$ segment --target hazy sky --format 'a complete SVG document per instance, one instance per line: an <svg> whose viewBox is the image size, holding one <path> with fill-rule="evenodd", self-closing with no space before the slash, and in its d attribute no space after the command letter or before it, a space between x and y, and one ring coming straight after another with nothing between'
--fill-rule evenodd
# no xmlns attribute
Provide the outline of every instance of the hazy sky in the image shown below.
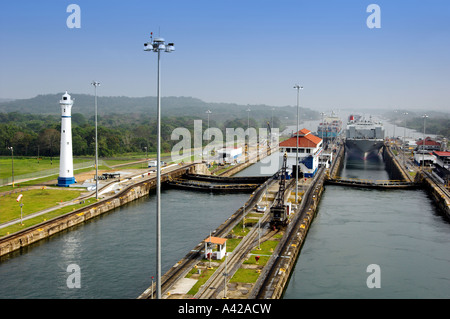
<svg viewBox="0 0 450 319"><path fill-rule="evenodd" d="M0 16L0 98L28 98L40 94L64 92L93 94L92 79L102 83L97 93L101 96L156 96L157 54L143 51L143 43L149 41L150 31L176 44L176 52L161 54L162 96L193 96L208 102L227 102L243 104L263 104L279 106L296 104L296 91L292 86L297 83L304 86L300 102L302 106L319 109L357 107L450 109L450 0L421 1L407 0L366 1L354 0L291 0L206 0L123 1L101 0L52 0L26 1L2 1ZM81 28L68 28L66 22L71 12L66 12L67 6L73 3L79 5L81 12ZM365 22L372 13L365 10L372 2L380 7L381 28L369 28Z"/></svg>

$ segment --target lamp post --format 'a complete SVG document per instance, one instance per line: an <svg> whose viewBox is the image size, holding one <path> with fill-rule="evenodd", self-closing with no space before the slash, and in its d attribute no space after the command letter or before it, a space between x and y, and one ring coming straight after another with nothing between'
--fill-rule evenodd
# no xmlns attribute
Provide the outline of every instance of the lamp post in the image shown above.
<svg viewBox="0 0 450 319"><path fill-rule="evenodd" d="M272 115L271 120L271 124L272 130L274 126L273 119L273 111L276 109L272 108Z"/></svg>
<svg viewBox="0 0 450 319"><path fill-rule="evenodd" d="M320 113L322 117L322 131L321 129L322 140L324 140L323 135L323 131L325 127L324 122L324 117L325 113L323 112Z"/></svg>
<svg viewBox="0 0 450 319"><path fill-rule="evenodd" d="M248 113L248 126L247 130L248 142L246 144L246 149L247 163L249 160L250 144L250 138L249 121L249 115L251 110L248 106L248 109L246 110ZM245 141L245 135L244 137L244 143Z"/></svg>
<svg viewBox="0 0 450 319"><path fill-rule="evenodd" d="M12 186L14 189L14 166L13 151L13 147L11 146L12 147L7 147L10 151L11 149L12 168Z"/></svg>
<svg viewBox="0 0 450 319"><path fill-rule="evenodd" d="M148 168L148 147L146 146L142 147L144 148L146 153L145 162L145 168Z"/></svg>
<svg viewBox="0 0 450 319"><path fill-rule="evenodd" d="M151 32L151 41L144 44L144 51L157 52L157 188L157 217L156 221L157 227L157 231L156 239L157 245L156 250L157 254L156 263L157 272L156 285L156 295L157 299L161 299L161 207L160 203L161 187L161 111L160 84L160 56L161 52L171 52L175 50L173 43L168 43L166 47L164 38L156 37L153 40L153 35Z"/></svg>
<svg viewBox="0 0 450 319"><path fill-rule="evenodd" d="M298 165L299 167L298 158L298 142L299 122L299 90L304 88L302 87L297 84L293 87L296 89L297 89L297 120L296 147L296 187L295 198L296 206L298 203Z"/></svg>
<svg viewBox="0 0 450 319"><path fill-rule="evenodd" d="M402 149L403 151L403 166L405 166L405 144L406 140L405 142L406 136L406 117L408 114L408 112L405 112L403 113L404 117L404 128L403 145Z"/></svg>
<svg viewBox="0 0 450 319"><path fill-rule="evenodd" d="M424 131L423 135L422 150L422 169L424 169L424 163L425 147L425 134L426 118L429 117L425 114L422 116L424 120Z"/></svg>
<svg viewBox="0 0 450 319"><path fill-rule="evenodd" d="M97 115L97 87L100 86L100 83L96 81L92 81L92 83L90 83L94 86L95 96L95 157L96 177L96 198L98 201L98 137Z"/></svg>
<svg viewBox="0 0 450 319"><path fill-rule="evenodd" d="M395 142L395 136L396 122L396 118L394 119L394 123L393 138ZM399 111L395 110L394 109L394 113L396 113ZM396 115L394 116L396 117Z"/></svg>
<svg viewBox="0 0 450 319"><path fill-rule="evenodd" d="M227 279L228 275L227 268L227 252L225 252L225 269L223 274L224 278L224 295L223 299L227 299Z"/></svg>
<svg viewBox="0 0 450 319"><path fill-rule="evenodd" d="M207 123L208 133L207 138L209 141L209 124L210 114L212 113L211 110L207 110L206 112L207 116Z"/></svg>
<svg viewBox="0 0 450 319"><path fill-rule="evenodd" d="M210 140L209 129L209 124L210 114L212 113L211 110L207 110L206 112L207 116L207 129L208 135L207 133L207 138L208 142ZM207 160L209 166L210 155L210 151L208 149Z"/></svg>

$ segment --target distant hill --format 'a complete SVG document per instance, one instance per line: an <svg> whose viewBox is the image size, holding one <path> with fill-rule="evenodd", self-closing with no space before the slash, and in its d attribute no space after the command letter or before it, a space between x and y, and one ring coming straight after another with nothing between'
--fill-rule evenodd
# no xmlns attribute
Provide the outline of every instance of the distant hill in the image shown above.
<svg viewBox="0 0 450 319"><path fill-rule="evenodd" d="M4 98L0 98L0 103L5 102L9 102L14 100L15 99Z"/></svg>
<svg viewBox="0 0 450 319"><path fill-rule="evenodd" d="M271 119L272 113L274 107L273 116L283 119L295 120L296 114L296 106L273 107L266 105L241 105L229 103L207 103L199 99L191 97L162 97L161 101L162 107L162 116L197 116L200 118L206 118L205 110L212 110L211 118L221 122L236 118L247 118L247 110L250 106L250 118L259 119ZM98 97L98 115L115 114L144 114L156 117L156 109L157 101L156 97L134 97L118 96L112 97L106 96ZM34 114L44 114L55 115L60 114L59 101L63 93L40 95L33 98L4 101L0 101L0 112L6 113L15 112ZM86 94L76 94L72 94L74 101L72 113L80 113L86 116L94 115L94 96ZM319 112L304 108L300 108L300 117L302 120L309 119L317 119L320 117Z"/></svg>

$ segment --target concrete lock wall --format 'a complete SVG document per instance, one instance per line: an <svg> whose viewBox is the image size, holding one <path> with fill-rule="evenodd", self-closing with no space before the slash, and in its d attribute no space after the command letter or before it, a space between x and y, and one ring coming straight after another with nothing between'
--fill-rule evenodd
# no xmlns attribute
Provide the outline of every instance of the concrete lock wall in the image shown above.
<svg viewBox="0 0 450 319"><path fill-rule="evenodd" d="M59 232L89 220L139 198L148 195L150 191L156 187L156 177L149 180L148 179L126 188L114 196L55 218L10 235L5 236L0 239L0 256L2 256L43 239L51 236ZM161 180L163 182L172 178L178 177L186 173L191 167L184 168L162 175ZM193 173L197 173L197 169L193 169Z"/></svg>
<svg viewBox="0 0 450 319"><path fill-rule="evenodd" d="M330 178L336 178L341 169L343 162L345 149L344 144L341 144L334 158L334 163L333 161L330 173Z"/></svg>
<svg viewBox="0 0 450 319"><path fill-rule="evenodd" d="M309 207L305 207L306 211L299 227L297 230L297 234L290 243L288 250L283 254L291 258L284 258L277 277L278 280L270 297L272 299L280 299L286 287L286 285L294 268L304 242L307 236L308 231L313 221L323 190L323 183L321 183L319 187L311 194L312 198L312 202Z"/></svg>
<svg viewBox="0 0 450 319"><path fill-rule="evenodd" d="M401 165L400 165L389 147L383 146L383 158L385 162L386 166L386 170L387 170L389 174L391 179L396 180L400 180L408 182L411 182L412 180L409 174L402 169Z"/></svg>
<svg viewBox="0 0 450 319"><path fill-rule="evenodd" d="M420 182L426 190L427 192L433 200L437 207L450 219L450 201L448 197L436 184L433 180L424 174L421 170L416 176L416 182Z"/></svg>

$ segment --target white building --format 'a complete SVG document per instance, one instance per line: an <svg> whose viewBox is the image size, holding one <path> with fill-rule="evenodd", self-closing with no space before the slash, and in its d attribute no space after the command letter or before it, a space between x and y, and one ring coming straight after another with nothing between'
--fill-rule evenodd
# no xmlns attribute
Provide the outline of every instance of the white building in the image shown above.
<svg viewBox="0 0 450 319"><path fill-rule="evenodd" d="M434 155L436 156L436 165L437 165L448 170L450 170L450 152L446 151L434 151L433 154Z"/></svg>
<svg viewBox="0 0 450 319"><path fill-rule="evenodd" d="M213 237L211 236L204 240L205 246L204 255L205 259L211 259L220 260L225 256L226 252L226 243L227 239L225 238Z"/></svg>
<svg viewBox="0 0 450 319"><path fill-rule="evenodd" d="M221 149L217 150L219 163L226 163L231 164L229 163L237 162L239 157L242 155L242 147L228 147L227 148L223 148Z"/></svg>
<svg viewBox="0 0 450 319"><path fill-rule="evenodd" d="M58 180L58 186L67 187L71 184L76 183L74 176L73 167L72 139L71 128L71 110L73 103L70 95L66 92L62 97L60 101L61 111L61 134L60 157L60 170Z"/></svg>
<svg viewBox="0 0 450 319"><path fill-rule="evenodd" d="M425 166L427 166L434 165L436 162L436 156L434 155L429 151L425 151L419 150L421 151L415 151L414 154L414 162L419 166L423 166L423 162Z"/></svg>
<svg viewBox="0 0 450 319"><path fill-rule="evenodd" d="M445 185L449 185L450 183L450 152L446 151L434 151L433 154L436 158L436 163L432 173L439 181Z"/></svg>
<svg viewBox="0 0 450 319"><path fill-rule="evenodd" d="M298 162L299 172L303 173L303 177L313 177L317 171L319 164L319 157L323 150L323 143L322 139L314 135L308 130L304 128L298 132L294 133L292 137L284 141L279 144L281 153L287 153L287 166L292 169L294 177L295 175L295 169L297 166L296 162L297 150L297 137L298 139L298 156L299 164Z"/></svg>

